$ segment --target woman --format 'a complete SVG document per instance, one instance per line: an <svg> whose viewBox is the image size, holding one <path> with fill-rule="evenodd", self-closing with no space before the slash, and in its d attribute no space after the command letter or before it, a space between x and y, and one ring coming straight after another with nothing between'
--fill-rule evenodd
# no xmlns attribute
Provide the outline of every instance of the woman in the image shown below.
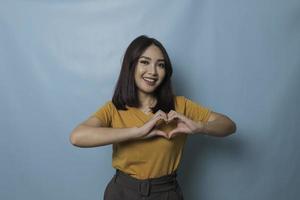
<svg viewBox="0 0 300 200"><path fill-rule="evenodd" d="M131 42L125 53L119 77L112 100L107 102L90 117L74 129L70 136L70 140L73 145L80 147L94 147L113 144L113 159L112 166L116 169L116 173L107 185L104 195L104 200L168 199L184 199L181 189L176 179L177 171L181 158L182 152L187 136L198 133L221 137L234 133L236 129L235 124L231 119L224 115L213 111L182 96L177 96L173 94L171 83L172 67L168 54L162 44L155 39L144 36L139 36Z"/></svg>

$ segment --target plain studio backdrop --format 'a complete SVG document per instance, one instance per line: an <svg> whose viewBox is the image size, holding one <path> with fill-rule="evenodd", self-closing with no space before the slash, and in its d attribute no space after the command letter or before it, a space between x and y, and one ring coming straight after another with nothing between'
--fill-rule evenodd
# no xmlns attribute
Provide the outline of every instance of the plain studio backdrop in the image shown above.
<svg viewBox="0 0 300 200"><path fill-rule="evenodd" d="M133 39L142 34L157 38L164 44L171 58L174 69L173 82L176 94L185 96L213 110L230 116L236 123L238 128L235 134L225 138L195 135L188 138L179 170L179 180L187 200L294 200L299 198L300 175L299 146L300 58L300 0L281 0L218 0L153 1L130 0L106 1L86 0L0 0L0 112L1 133L0 138L0 200L7 200L98 200L102 198L105 187L115 172L111 165L112 145L94 148L79 148L72 146L69 140L70 133L74 127L88 117L111 98L120 69L122 58L126 48Z"/></svg>

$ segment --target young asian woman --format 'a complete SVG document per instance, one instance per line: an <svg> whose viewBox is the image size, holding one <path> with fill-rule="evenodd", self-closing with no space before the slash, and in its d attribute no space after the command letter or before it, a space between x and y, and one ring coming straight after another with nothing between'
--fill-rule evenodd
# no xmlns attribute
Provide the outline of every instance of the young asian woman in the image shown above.
<svg viewBox="0 0 300 200"><path fill-rule="evenodd" d="M172 89L171 77L173 72L170 59L165 48L158 40L142 35L132 41L125 52L120 73L112 99L108 101L87 119L76 127L70 135L70 140L73 145L79 147L95 147L113 144L112 166L117 170L105 189L104 200L163 199L184 199L181 188L176 178L178 167L180 163L185 142L188 136L198 134L203 134L218 137L224 137L234 133L236 129L235 123L226 115L215 112L199 103L195 102L184 96L176 96Z"/></svg>

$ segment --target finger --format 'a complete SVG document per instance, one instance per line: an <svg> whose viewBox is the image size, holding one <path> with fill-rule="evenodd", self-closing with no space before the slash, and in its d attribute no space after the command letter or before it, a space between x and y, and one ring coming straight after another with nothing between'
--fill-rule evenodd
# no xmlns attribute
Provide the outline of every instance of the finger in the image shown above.
<svg viewBox="0 0 300 200"><path fill-rule="evenodd" d="M162 113L158 113L150 119L152 125L156 124L159 120L165 120L166 118L166 116Z"/></svg>
<svg viewBox="0 0 300 200"><path fill-rule="evenodd" d="M168 135L168 139L171 139L175 137L178 133L173 132L172 134Z"/></svg>
<svg viewBox="0 0 300 200"><path fill-rule="evenodd" d="M169 138L168 137L167 133L157 129L154 129L150 132L145 136L144 135L143 139L153 138L151 137L160 136L165 138Z"/></svg>
<svg viewBox="0 0 300 200"><path fill-rule="evenodd" d="M171 110L167 115L168 120L169 122L173 120L176 116L176 112L173 110Z"/></svg>
<svg viewBox="0 0 300 200"><path fill-rule="evenodd" d="M156 131L157 130L153 129L151 131L146 134L143 138L146 139L151 138L155 136L156 136Z"/></svg>
<svg viewBox="0 0 300 200"><path fill-rule="evenodd" d="M156 135L162 136L166 138L168 138L168 134L166 132L158 130L156 130Z"/></svg>
<svg viewBox="0 0 300 200"><path fill-rule="evenodd" d="M191 120L184 115L181 114L176 112L174 113L173 111L168 118L170 121L176 119L185 123L189 123L189 125Z"/></svg>
<svg viewBox="0 0 300 200"><path fill-rule="evenodd" d="M167 121L167 114L161 110L159 110L155 113L160 116L166 121Z"/></svg>
<svg viewBox="0 0 300 200"><path fill-rule="evenodd" d="M163 111L159 110L160 111L157 111L154 115L151 120L159 121L158 120L160 119L167 120L167 116Z"/></svg>
<svg viewBox="0 0 300 200"><path fill-rule="evenodd" d="M171 135L178 131L176 127L175 129L171 130L168 134L169 135Z"/></svg>
<svg viewBox="0 0 300 200"><path fill-rule="evenodd" d="M182 119L182 115L181 117L178 113L173 113L168 116L168 120L169 122L173 120Z"/></svg>
<svg viewBox="0 0 300 200"><path fill-rule="evenodd" d="M160 120L165 120L163 113L160 112L158 113L154 116L145 124L144 125L143 129L141 130L144 130L146 135L148 133L152 130L158 125Z"/></svg>
<svg viewBox="0 0 300 200"><path fill-rule="evenodd" d="M167 114L169 118L169 116L171 116L175 115L179 115L181 114L173 110L169 110L171 111Z"/></svg>
<svg viewBox="0 0 300 200"><path fill-rule="evenodd" d="M178 129L174 129L168 133L168 138L170 139L174 137L178 134Z"/></svg>
<svg viewBox="0 0 300 200"><path fill-rule="evenodd" d="M147 135L151 133L150 132L156 127L157 123L157 121L161 120L160 119L160 118L161 117L157 116L151 119L147 122L141 127L141 131L146 135L147 133Z"/></svg>
<svg viewBox="0 0 300 200"><path fill-rule="evenodd" d="M197 123L192 120L191 120L188 118L187 117L184 121L180 119L179 121L183 123L184 123L184 124L189 130L193 130L197 128L198 124L197 126Z"/></svg>

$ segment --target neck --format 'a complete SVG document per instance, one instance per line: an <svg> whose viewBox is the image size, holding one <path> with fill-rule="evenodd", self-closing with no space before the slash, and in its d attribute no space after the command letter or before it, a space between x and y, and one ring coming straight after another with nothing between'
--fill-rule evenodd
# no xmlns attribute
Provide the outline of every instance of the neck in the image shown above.
<svg viewBox="0 0 300 200"><path fill-rule="evenodd" d="M152 95L143 93L139 93L139 99L141 106L140 104L140 108L145 108L154 107L156 103L156 98Z"/></svg>

